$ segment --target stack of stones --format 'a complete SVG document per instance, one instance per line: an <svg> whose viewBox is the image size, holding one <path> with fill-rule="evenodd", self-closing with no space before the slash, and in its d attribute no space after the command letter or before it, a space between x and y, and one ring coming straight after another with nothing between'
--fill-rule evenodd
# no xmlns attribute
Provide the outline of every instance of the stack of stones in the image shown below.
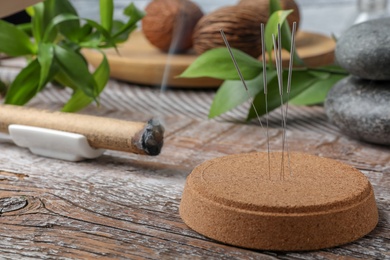
<svg viewBox="0 0 390 260"><path fill-rule="evenodd" d="M328 94L325 104L325 110L330 120L342 130L346 134L364 141L385 145L390 145L390 18L386 18L366 22L352 26L338 39L335 52L337 63L351 74L351 75L337 83Z"/></svg>

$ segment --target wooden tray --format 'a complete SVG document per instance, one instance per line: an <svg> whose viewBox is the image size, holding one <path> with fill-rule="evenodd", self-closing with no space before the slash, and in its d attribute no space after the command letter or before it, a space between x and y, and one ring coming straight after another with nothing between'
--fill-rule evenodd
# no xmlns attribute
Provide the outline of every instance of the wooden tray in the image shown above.
<svg viewBox="0 0 390 260"><path fill-rule="evenodd" d="M4 0L0 2L0 16L1 18L18 12L22 10L23 10L29 6L33 5L39 2L44 1L42 0L34 0L14 1L4 1Z"/></svg>
<svg viewBox="0 0 390 260"><path fill-rule="evenodd" d="M120 56L112 49L105 50L109 60L111 71L111 77L139 84L154 85L160 85L163 79L164 71L167 70L168 76L167 81L167 85L173 87L184 87L213 88L218 87L222 81L210 78L198 78L194 79L174 78L179 75L196 59L197 55L193 53L169 55L160 51L148 42L140 31L132 33L128 41L119 46ZM301 58L305 61L308 66L321 66L333 63L335 43L333 39L322 35L300 31L297 35L296 49ZM101 54L92 50L85 50L84 53L89 62L96 67L101 61ZM287 61L289 57L287 51L283 55L284 60ZM166 64L170 64L170 68L166 68Z"/></svg>

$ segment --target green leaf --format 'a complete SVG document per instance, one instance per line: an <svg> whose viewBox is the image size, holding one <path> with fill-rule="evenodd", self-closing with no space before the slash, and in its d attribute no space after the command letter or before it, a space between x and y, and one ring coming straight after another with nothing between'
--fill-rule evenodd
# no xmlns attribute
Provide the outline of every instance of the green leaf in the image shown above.
<svg viewBox="0 0 390 260"><path fill-rule="evenodd" d="M282 9L280 4L280 0L269 0L269 14L271 17L271 14L277 11Z"/></svg>
<svg viewBox="0 0 390 260"><path fill-rule="evenodd" d="M292 75L291 82L292 82L291 89L289 97L291 99L301 93L312 85L317 79L317 78L306 70L295 70ZM271 111L281 105L280 100L279 90L277 77L275 77L269 82L268 87L267 95L268 103L268 111ZM260 116L266 113L265 101L265 97L264 92L260 92L255 98L253 102ZM251 107L246 120L249 120L257 116L253 108ZM285 102L288 97L286 83L284 89L283 102ZM287 82L288 71L284 71L283 76L283 81Z"/></svg>
<svg viewBox="0 0 390 260"><path fill-rule="evenodd" d="M56 45L54 48L54 53L56 62L63 73L67 76L69 81L71 81L73 85L80 89L88 96L95 99L97 95L97 86L95 81L91 73L89 72L88 65L84 59L81 55L69 49Z"/></svg>
<svg viewBox="0 0 390 260"><path fill-rule="evenodd" d="M209 77L227 80L238 80L239 78L238 74L232 61L227 48L216 48L208 51L199 56L179 77L188 78L205 77ZM260 74L262 70L262 63L258 60L250 56L243 52L236 49L231 49L239 66L244 79L248 80L254 78Z"/></svg>
<svg viewBox="0 0 390 260"><path fill-rule="evenodd" d="M53 42L56 36L56 35L52 33L55 32L56 27L60 24L66 22L74 20L78 20L81 19L77 16L72 14L61 14L53 18L46 30L43 39L44 42ZM115 46L108 31L106 29L96 22L92 20L88 19L82 19L82 20L86 21L89 26L96 29L104 38L104 39L110 46L111 47ZM75 38L79 37L80 34L80 30L85 29L82 27L75 31L73 37ZM86 29L89 30L88 26ZM81 43L79 45L83 46ZM100 44L100 39L99 42Z"/></svg>
<svg viewBox="0 0 390 260"><path fill-rule="evenodd" d="M345 77L345 75L333 74L328 76L328 78L320 80L314 83L307 89L300 94L298 95L290 101L291 104L298 105L313 105L323 103L329 91L337 82Z"/></svg>
<svg viewBox="0 0 390 260"><path fill-rule="evenodd" d="M43 22L44 24L43 18L44 20L44 7L45 7L43 3L38 3L32 7L33 13L31 22L32 26L32 33L36 43L38 43L42 40L44 27Z"/></svg>
<svg viewBox="0 0 390 260"><path fill-rule="evenodd" d="M123 10L123 14L131 18L132 22L137 21L141 19L145 16L145 12L144 12L136 7L134 4L135 3L131 3Z"/></svg>
<svg viewBox="0 0 390 260"><path fill-rule="evenodd" d="M145 13L137 8L132 2L131 4L124 9L123 13L130 18L126 24L119 30L113 35L113 38L116 38L127 31L133 31L136 27L137 22L142 19L145 15Z"/></svg>
<svg viewBox="0 0 390 260"><path fill-rule="evenodd" d="M36 59L31 62L24 68L20 72L10 86L7 93L5 100L5 104L22 105L26 104L31 98L35 96L37 92L39 79L40 75L40 65L37 59Z"/></svg>
<svg viewBox="0 0 390 260"><path fill-rule="evenodd" d="M78 36L79 41L85 41L86 38L89 37L93 30L93 28L90 24L86 23L80 28L80 30L76 33L78 33L77 38Z"/></svg>
<svg viewBox="0 0 390 260"><path fill-rule="evenodd" d="M0 81L0 98L6 95L8 87L8 85L4 82L1 80Z"/></svg>
<svg viewBox="0 0 390 260"><path fill-rule="evenodd" d="M96 22L90 19L80 18L86 22L77 32L77 36L79 40L77 44L79 47L88 48L97 48L116 47L115 42L113 38L110 34L103 26Z"/></svg>
<svg viewBox="0 0 390 260"><path fill-rule="evenodd" d="M24 24L20 24L16 25L18 29L24 32L30 37L34 36L32 34L32 24L30 23L22 23Z"/></svg>
<svg viewBox="0 0 390 260"><path fill-rule="evenodd" d="M45 32L51 21L55 16L54 9L55 3L56 5L57 0L47 0L45 1L37 4L32 7L33 12L30 14L32 18L32 22L31 20L32 25L33 35L35 39L36 44L37 43L41 42ZM54 39L57 34L57 30L55 27L50 33L53 39Z"/></svg>
<svg viewBox="0 0 390 260"><path fill-rule="evenodd" d="M47 42L53 42L56 36L55 30L58 25L65 22L74 20L78 20L81 19L77 16L73 14L67 14L69 13L65 14L60 14L53 18L50 22L46 29L42 38L42 41Z"/></svg>
<svg viewBox="0 0 390 260"><path fill-rule="evenodd" d="M56 27L62 23L74 20L79 20L81 19L85 21L90 26L88 27L84 26L78 29L73 32L73 38L77 38L82 34L88 32L86 31L90 31L90 27L94 28L103 36L105 40L111 44L111 47L115 45L115 44L110 43L112 42L111 38L112 38L107 30L102 26L96 22L90 19L79 18L78 16L71 14L60 14L53 18L46 30L43 39L43 41L48 42L53 42L56 36L56 35L52 33L55 32Z"/></svg>
<svg viewBox="0 0 390 260"><path fill-rule="evenodd" d="M71 19L73 20L68 20L59 24L58 23L58 28L61 33L62 34L73 41L77 42L78 38L78 33L77 33L80 28L80 23L79 19ZM78 17L78 13L72 5L68 0L56 0L52 8L53 8L53 12L54 16L57 16L61 14L71 14Z"/></svg>
<svg viewBox="0 0 390 260"><path fill-rule="evenodd" d="M132 27L125 31L120 34L117 34L117 32L122 31L122 28L127 25L123 22L118 20L114 20L112 26L112 30L111 30L113 35L116 35L115 39L114 37L115 43L118 43L125 42L128 38L130 34L136 27Z"/></svg>
<svg viewBox="0 0 390 260"><path fill-rule="evenodd" d="M336 65L332 64L334 65L328 65L320 67L314 68L310 68L310 71L315 72L325 72L335 74L344 75L344 76L348 75L348 72L340 66Z"/></svg>
<svg viewBox="0 0 390 260"><path fill-rule="evenodd" d="M74 92L74 93L70 99L65 105L62 109L63 112L75 112L80 110L90 104L93 100L92 98L85 95L84 92L79 89ZM97 90L99 95L102 92L108 81L109 80L110 72L109 63L104 53L103 55L103 59L101 63L98 68L97 68L93 74L93 76L98 88Z"/></svg>
<svg viewBox="0 0 390 260"><path fill-rule="evenodd" d="M262 73L256 77L245 82L248 88L248 93L245 89L242 82L238 80L232 80L226 81L221 85L216 94L210 109L209 114L209 118L213 118L222 114L234 108L243 103L250 98L256 96L259 92L264 90L263 77ZM268 76L267 81L271 81L276 75L276 71L270 71L267 76Z"/></svg>
<svg viewBox="0 0 390 260"><path fill-rule="evenodd" d="M67 73L61 70L58 70L54 77L54 83L63 87L68 87L72 89L74 91L76 91L78 88L74 83L72 79L66 74Z"/></svg>
<svg viewBox="0 0 390 260"><path fill-rule="evenodd" d="M102 26L109 32L111 32L113 19L113 15L114 7L113 0L100 0L100 17Z"/></svg>
<svg viewBox="0 0 390 260"><path fill-rule="evenodd" d="M107 30L102 26L98 23L90 19L82 19L84 20L91 26L97 30L97 32L98 32L103 36L103 40L104 40L107 42L105 46L114 47L115 47L115 44L113 40L111 39L113 38Z"/></svg>
<svg viewBox="0 0 390 260"><path fill-rule="evenodd" d="M37 50L36 46L31 42L29 36L23 31L19 29L14 25L0 19L0 51L10 56L19 56L31 54L35 54Z"/></svg>
<svg viewBox="0 0 390 260"><path fill-rule="evenodd" d="M25 12L31 17L33 17L35 14L34 10L34 6L30 6L26 8L25 7Z"/></svg>
<svg viewBox="0 0 390 260"><path fill-rule="evenodd" d="M278 30L278 24L282 25L281 26L281 32L282 48L283 48L290 52L291 50L291 31L289 25L286 21L289 14L293 12L293 10L282 10L277 0L270 0L270 9L272 13L266 25L265 32L265 43L267 52L269 57L272 57L273 42L272 38L272 34L274 34L277 40ZM303 61L298 55L296 51L294 53L294 64L301 65L299 66L305 65ZM273 66L271 58L269 61L270 66Z"/></svg>
<svg viewBox="0 0 390 260"><path fill-rule="evenodd" d="M53 60L54 54L54 45L50 43L40 43L39 46L37 58L41 68L40 72L40 76L38 88L38 91L40 91L48 81L50 76L50 71Z"/></svg>
<svg viewBox="0 0 390 260"><path fill-rule="evenodd" d="M56 15L55 11L55 7L56 3L58 0L46 0L43 2L45 6L44 11L45 9L44 16L44 26L45 24L44 30L48 24Z"/></svg>
<svg viewBox="0 0 390 260"><path fill-rule="evenodd" d="M265 28L265 42L266 48L268 55L268 57L272 57L273 43L272 35L274 35L276 40L277 39L278 33L278 25L279 23L282 27L284 25L283 24L286 20L288 16L292 11L293 10L280 10L272 13L272 14L268 20L268 21ZM282 39L285 39L285 35L281 35ZM272 64L272 60L270 58L270 64Z"/></svg>

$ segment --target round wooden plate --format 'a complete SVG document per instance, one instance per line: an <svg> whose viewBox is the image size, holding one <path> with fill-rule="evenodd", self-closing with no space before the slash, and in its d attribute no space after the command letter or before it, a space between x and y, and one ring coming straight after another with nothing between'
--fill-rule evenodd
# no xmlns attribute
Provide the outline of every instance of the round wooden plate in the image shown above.
<svg viewBox="0 0 390 260"><path fill-rule="evenodd" d="M191 52L184 54L169 55L161 51L154 47L148 42L140 31L136 31L130 36L129 40L118 47L119 54L113 49L106 50L111 70L111 77L139 84L154 85L161 85L163 81L164 71L167 75L167 80L166 84L171 87L188 87L211 88L219 87L222 81L210 78L196 78L192 79L184 78L177 78L197 57L196 53ZM298 53L308 66L321 66L333 63L335 43L333 39L322 35L300 31L297 35L296 48ZM97 66L101 60L101 54L92 50L83 50L87 59L93 66ZM289 56L286 51L283 55L283 59L287 61Z"/></svg>

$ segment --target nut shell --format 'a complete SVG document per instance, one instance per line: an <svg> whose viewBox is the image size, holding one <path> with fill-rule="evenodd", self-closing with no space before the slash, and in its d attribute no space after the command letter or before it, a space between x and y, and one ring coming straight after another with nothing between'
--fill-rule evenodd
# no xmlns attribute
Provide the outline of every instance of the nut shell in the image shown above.
<svg viewBox="0 0 390 260"><path fill-rule="evenodd" d="M267 17L267 21L268 20L269 14L269 0L241 0L238 4L238 6L244 6L249 7L254 9L260 14ZM293 0L281 0L280 2L282 9L287 10L288 10L292 9L293 11L287 18L287 20L290 26L291 29L294 21L297 23L297 29L299 28L300 16L299 7L295 1Z"/></svg>
<svg viewBox="0 0 390 260"><path fill-rule="evenodd" d="M223 30L229 43L232 48L237 48L250 55L257 58L261 53L260 20L265 23L267 18L252 8L236 6L226 6L228 7L223 7L201 18L195 28L193 36L194 50L199 54L216 47L224 47L225 45L220 33L221 28Z"/></svg>
<svg viewBox="0 0 390 260"><path fill-rule="evenodd" d="M142 20L142 29L145 36L151 44L163 51L167 52L170 50L176 53L185 51L192 47L192 34L195 26L198 21L203 15L203 13L199 7L193 2L186 0L153 0L145 9L146 15Z"/></svg>

